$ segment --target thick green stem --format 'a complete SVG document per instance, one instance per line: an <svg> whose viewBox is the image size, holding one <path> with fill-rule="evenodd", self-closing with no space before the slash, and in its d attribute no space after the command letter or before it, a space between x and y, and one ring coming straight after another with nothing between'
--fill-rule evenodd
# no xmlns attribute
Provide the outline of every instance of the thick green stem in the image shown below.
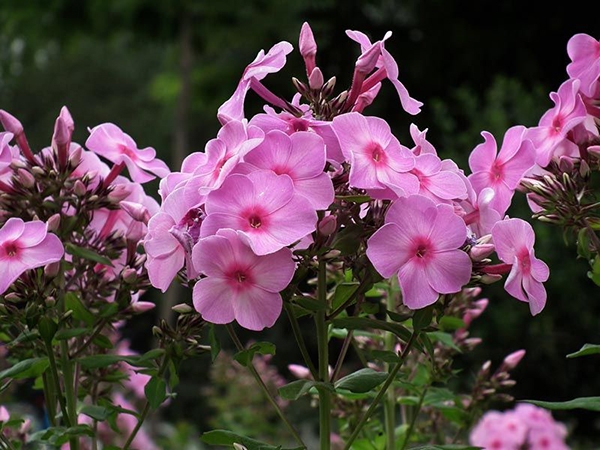
<svg viewBox="0 0 600 450"><path fill-rule="evenodd" d="M67 426L71 426L71 421L68 412L64 397L63 396L55 357L53 349L50 343L46 341L45 345L48 356L50 367L50 377L52 378L51 382L54 386L55 391L54 392L59 401L60 407L64 421Z"/></svg>
<svg viewBox="0 0 600 450"><path fill-rule="evenodd" d="M53 427L57 425L56 420L56 404L57 400L56 396L55 387L50 377L46 372L42 375L44 394L45 402L48 416L50 423Z"/></svg>
<svg viewBox="0 0 600 450"><path fill-rule="evenodd" d="M76 396L77 387L74 381L73 362L69 359L68 352L69 352L67 340L62 340L60 345L61 347L61 363L63 374L63 378L66 401L66 406L72 427L73 426L77 425L77 394ZM70 450L79 450L79 437L74 437L70 439Z"/></svg>
<svg viewBox="0 0 600 450"><path fill-rule="evenodd" d="M326 309L323 309L315 316L318 346L318 363L319 381L325 382L329 382L328 357L328 332L326 320ZM319 412L320 434L320 450L330 450L331 421L331 393L326 389L319 389ZM319 263L317 293L317 297L320 303L325 305L327 301L326 266L325 261L320 260Z"/></svg>
<svg viewBox="0 0 600 450"><path fill-rule="evenodd" d="M346 444L344 448L345 450L349 450L352 444L358 436L363 427L374 412L377 406L395 379L397 374L405 361L419 333L418 331L414 331L406 345L398 362L390 372L384 384L371 404L367 412L363 415Z"/></svg>
<svg viewBox="0 0 600 450"><path fill-rule="evenodd" d="M284 302L283 304L291 324L292 330L304 361L311 374L313 379L317 379L318 374L316 369L308 352L297 318L294 313L293 309L288 302Z"/></svg>
<svg viewBox="0 0 600 450"><path fill-rule="evenodd" d="M419 398L419 401L412 416L411 421L405 435L403 444L402 445L401 450L404 450L407 446L409 442L412 433L414 429L415 424L423 403L428 388L426 385L423 389Z"/></svg>
<svg viewBox="0 0 600 450"><path fill-rule="evenodd" d="M247 367L250 372L272 406L273 406L277 413L297 442L305 448L307 448L300 436L286 416L260 376L251 361L250 361ZM231 324L227 324L226 328L238 351L243 351L244 347Z"/></svg>

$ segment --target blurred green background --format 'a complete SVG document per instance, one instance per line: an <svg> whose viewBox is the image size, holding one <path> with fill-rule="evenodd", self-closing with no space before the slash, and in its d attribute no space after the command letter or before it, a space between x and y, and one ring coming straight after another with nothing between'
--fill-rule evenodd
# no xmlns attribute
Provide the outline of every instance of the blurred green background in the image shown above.
<svg viewBox="0 0 600 450"><path fill-rule="evenodd" d="M216 109L231 95L243 70L261 48L267 49L284 39L296 46L301 23L310 22L319 46L317 61L327 78L337 75L339 90L349 85L358 47L343 34L346 29L361 30L377 41L390 29L395 34L385 45L398 62L401 79L413 97L425 103L421 115L411 118L402 111L392 85L384 85L377 101L365 113L385 117L403 143L411 145L408 126L411 122L429 130L428 137L442 157L453 158L464 168L470 151L481 141L480 130L492 131L500 143L505 130L516 123L534 127L542 114L553 105L547 95L566 79L566 43L574 33L588 33L598 38L600 5L591 1L577 8L564 5L557 9L542 1L381 0L209 1L95 0L1 0L0 5L0 106L20 119L34 148L49 146L55 118L63 105L67 105L76 123L75 140L84 143L88 128L110 120L131 135L140 147L153 146L174 171L187 153L203 150L205 142L217 133ZM573 245L565 246L560 231L535 224L538 234L537 253L551 268L548 303L539 317L531 318L526 305L508 297L499 285L489 287L490 307L474 325L472 334L485 340L475 353L461 360L466 382L477 367L489 358L497 365L507 353L524 347L528 354L516 372L515 397L558 401L600 394L600 364L593 358L566 360L564 356L587 342L600 343L600 295L586 276L586 263L576 260ZM161 415L171 423L201 431L214 424L219 406L206 401L208 357L184 365L179 395ZM285 319L263 335L247 333L245 338L272 339L279 348L274 362L290 380L285 365L298 359ZM554 415L572 426L574 439L591 444L600 442L599 414L575 411ZM283 71L264 80L269 89L289 98L294 94L290 76L305 77L301 56L294 51ZM129 336L141 351L148 345L151 319L135 320ZM261 102L251 93L246 106L247 116L260 111ZM509 214L528 218L523 198L518 199ZM314 334L307 323L307 338ZM146 294L160 301L155 292ZM149 187L155 195L156 184Z"/></svg>

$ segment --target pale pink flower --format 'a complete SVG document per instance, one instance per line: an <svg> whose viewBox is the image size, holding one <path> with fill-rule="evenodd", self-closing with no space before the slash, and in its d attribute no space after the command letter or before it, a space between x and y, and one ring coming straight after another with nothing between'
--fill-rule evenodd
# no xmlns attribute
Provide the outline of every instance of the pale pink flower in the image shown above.
<svg viewBox="0 0 600 450"><path fill-rule="evenodd" d="M12 217L0 229L0 294L4 293L19 276L28 270L40 267L53 262L60 261L64 253L64 246L56 235L47 232L47 224L39 220L26 222L19 218Z"/></svg>
<svg viewBox="0 0 600 450"><path fill-rule="evenodd" d="M587 34L580 33L572 36L567 45L567 52L572 62L567 67L567 72L571 78L579 79L581 83L581 92L588 97L594 97L598 89L598 79L600 76L600 41Z"/></svg>
<svg viewBox="0 0 600 450"><path fill-rule="evenodd" d="M150 181L156 177L164 177L170 172L166 164L162 161L156 158L156 153L154 149L150 147L142 149L138 149L135 141L118 127L111 123L104 123L93 128L89 131L91 133L86 142L86 147L103 157L117 165L123 163L127 166L131 178L134 182L143 183Z"/></svg>
<svg viewBox="0 0 600 450"><path fill-rule="evenodd" d="M488 186L496 192L491 206L502 216L510 205L514 191L518 186L523 175L534 165L536 156L532 143L524 139L525 127L515 126L507 130L499 154L497 150L497 145L493 135L487 132L482 132L485 142L479 145L474 149L469 158L469 165L473 173L468 177L477 195Z"/></svg>
<svg viewBox="0 0 600 450"><path fill-rule="evenodd" d="M411 150L415 155L428 154L432 154L437 155L436 149L434 147L426 138L427 129L420 131L415 124L410 124L410 133L415 145Z"/></svg>
<svg viewBox="0 0 600 450"><path fill-rule="evenodd" d="M526 351L522 349L517 351L516 351L506 356L503 361L503 364L507 370L513 370L520 362L525 355Z"/></svg>
<svg viewBox="0 0 600 450"><path fill-rule="evenodd" d="M275 73L282 69L286 62L286 57L293 49L292 45L284 41L275 45L265 54L264 50L260 51L253 62L247 66L237 87L232 97L219 107L217 116L222 125L232 120L242 120L244 117L244 103L246 95L250 87L252 78L260 81L270 73Z"/></svg>
<svg viewBox="0 0 600 450"><path fill-rule="evenodd" d="M415 165L415 159L411 152L394 137L389 126L384 120L377 117L366 117L358 113L349 113L335 117L333 121L333 129L337 136L344 156L351 165L350 169L349 182L351 186L362 189L378 190L389 199L396 198L401 191L404 195L416 194L419 189L419 181L415 175L408 173ZM392 189L397 194L387 193Z"/></svg>
<svg viewBox="0 0 600 450"><path fill-rule="evenodd" d="M445 170L440 159L437 155L430 153L424 153L415 157L415 167L409 171L418 178L420 186L418 194L430 198L436 203L450 203L449 200L463 199L467 197L467 188L464 181L459 174L451 170Z"/></svg>
<svg viewBox="0 0 600 450"><path fill-rule="evenodd" d="M494 200L496 194L492 188L487 187L480 191L476 196L476 200L473 204L469 202L464 202L463 207L469 211L463 218L476 237L482 237L491 233L491 229L496 223L502 219L501 215L497 210L493 208Z"/></svg>
<svg viewBox="0 0 600 450"><path fill-rule="evenodd" d="M455 214L452 207L444 204L435 205L430 199L417 195L404 198L400 198L393 203L386 216L385 225L373 234L367 243L367 255L377 271L386 279L397 274L405 305L412 309L422 308L435 302L439 294L456 293L469 282L471 275L471 261L468 255L460 249L465 243L467 236L467 229L462 219Z"/></svg>
<svg viewBox="0 0 600 450"><path fill-rule="evenodd" d="M533 246L535 241L535 237L533 229L529 223L520 219L508 219L496 223L491 231L497 255L504 263L513 265L505 283L505 290L514 297L529 304L532 315L538 314L545 306L547 295L543 283L549 278L549 268L544 262L535 257Z"/></svg>
<svg viewBox="0 0 600 450"><path fill-rule="evenodd" d="M215 234L219 229L228 228L239 230L257 255L263 255L275 252L298 241L316 229L317 215L315 210L307 199L295 191L292 179L287 175L278 175L271 171L259 170L246 175L238 174L230 175L219 189L213 191L207 196L206 207L207 216L201 226L201 238Z"/></svg>
<svg viewBox="0 0 600 450"><path fill-rule="evenodd" d="M266 327L271 327L280 315L282 307L282 300L279 292L286 288L293 276L295 269L291 251L285 248L268 255L258 256L245 244L245 240L241 233L228 229L221 229L214 235L202 239L194 246L192 258L196 269L207 277L196 282L193 291L193 301L195 309L209 322L220 324L230 323L235 319L242 327L252 330L259 331Z"/></svg>
<svg viewBox="0 0 600 450"><path fill-rule="evenodd" d="M550 97L555 104L554 108L547 111L541 118L537 127L530 128L526 134L526 138L532 140L537 153L536 163L542 167L546 167L553 158L564 155L579 156L579 149L577 145L567 138L567 134L575 127L586 120L586 107L578 92L579 86L579 80L568 80L559 87L558 92L551 92Z"/></svg>
<svg viewBox="0 0 600 450"><path fill-rule="evenodd" d="M286 174L291 178L296 192L307 198L316 210L326 210L334 200L334 191L332 182L329 176L323 171L326 163L325 145L323 140L316 134L308 132L297 132L290 136L280 131L275 130L267 133L264 141L244 157L244 161L235 170L239 173L247 173L259 169L271 170L279 175Z"/></svg>

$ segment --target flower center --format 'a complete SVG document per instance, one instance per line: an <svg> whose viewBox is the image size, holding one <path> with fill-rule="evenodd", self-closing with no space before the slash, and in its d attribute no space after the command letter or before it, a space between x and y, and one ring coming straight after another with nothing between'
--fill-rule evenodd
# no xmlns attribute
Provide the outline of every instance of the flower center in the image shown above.
<svg viewBox="0 0 600 450"><path fill-rule="evenodd" d="M531 264L529 252L527 250L523 250L518 256L519 265L522 273L525 275L529 275L531 268Z"/></svg>
<svg viewBox="0 0 600 450"><path fill-rule="evenodd" d="M377 163L382 162L382 160L384 160L386 155L383 149L379 144L375 143L371 143L367 153L368 155L370 152L370 155L373 161Z"/></svg>
<svg viewBox="0 0 600 450"><path fill-rule="evenodd" d="M416 256L420 258L424 258L426 255L428 251L427 245L421 244L417 247L416 252Z"/></svg>
<svg viewBox="0 0 600 450"><path fill-rule="evenodd" d="M501 165L496 162L494 162L491 168L491 173L494 180L498 180L502 178L503 176L503 170L502 165Z"/></svg>
<svg viewBox="0 0 600 450"><path fill-rule="evenodd" d="M18 250L17 246L12 242L7 242L9 243L5 243L4 246L3 246L6 253L9 257L13 257L17 255Z"/></svg>
<svg viewBox="0 0 600 450"><path fill-rule="evenodd" d="M247 278L247 275L243 272L239 271L235 273L235 276L237 280L239 283L243 283Z"/></svg>
<svg viewBox="0 0 600 450"><path fill-rule="evenodd" d="M257 215L253 215L249 217L249 223L252 228L256 229L260 228L261 224L261 219Z"/></svg>
<svg viewBox="0 0 600 450"><path fill-rule="evenodd" d="M118 144L118 147L121 153L128 156L129 157L133 160L137 160L137 156L134 151L133 151L128 147L124 144Z"/></svg>

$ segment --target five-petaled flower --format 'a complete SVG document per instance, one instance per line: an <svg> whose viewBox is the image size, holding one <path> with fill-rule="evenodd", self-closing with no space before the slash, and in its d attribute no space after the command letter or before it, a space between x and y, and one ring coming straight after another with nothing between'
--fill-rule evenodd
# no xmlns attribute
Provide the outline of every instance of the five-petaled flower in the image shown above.
<svg viewBox="0 0 600 450"><path fill-rule="evenodd" d="M9 218L0 231L0 294L4 293L25 271L43 266L60 260L64 253L63 245L57 236L47 232L47 224L39 220L26 222L19 218Z"/></svg>

